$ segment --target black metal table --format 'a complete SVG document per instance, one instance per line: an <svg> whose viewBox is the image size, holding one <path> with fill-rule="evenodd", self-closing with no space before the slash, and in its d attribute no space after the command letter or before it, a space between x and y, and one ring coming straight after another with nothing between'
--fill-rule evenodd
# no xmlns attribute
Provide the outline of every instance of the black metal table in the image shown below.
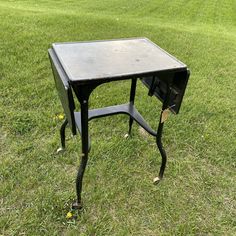
<svg viewBox="0 0 236 236"><path fill-rule="evenodd" d="M179 112L180 107L189 76L189 72L187 66L169 54L146 38L133 38L131 39L125 39L98 41L63 43L54 43L49 51L49 55L53 71L55 82L66 117L60 131L61 137L62 148L65 148L65 128L68 123L74 135L79 131L82 139L82 157L76 180L77 201L73 206L77 209L81 204L81 199L82 181L87 162L90 145L88 126L89 120L100 117L117 114L129 114L129 135L134 120L150 134L156 138L157 145L162 157L162 162L159 174L154 180L156 184L162 179L166 163L166 154L161 141L163 126L166 119L168 110L176 114ZM126 104L118 105L104 108L89 110L88 103L90 94L97 87L105 82L131 79L130 101ZM163 103L157 131L154 131L145 121L134 105L136 84L139 77L149 90L148 95L154 95ZM81 112L75 112L75 108L72 90L74 91L80 103Z"/></svg>

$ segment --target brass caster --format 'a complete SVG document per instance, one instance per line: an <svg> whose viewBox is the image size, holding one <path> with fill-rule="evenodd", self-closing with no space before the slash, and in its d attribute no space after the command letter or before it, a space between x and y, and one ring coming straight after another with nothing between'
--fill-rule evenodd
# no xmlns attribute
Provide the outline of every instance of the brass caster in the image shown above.
<svg viewBox="0 0 236 236"><path fill-rule="evenodd" d="M82 204L77 202L77 200L76 200L72 203L71 210L67 213L66 218L66 219L71 220L76 220L78 218L79 214L79 212L82 208Z"/></svg>
<svg viewBox="0 0 236 236"><path fill-rule="evenodd" d="M72 209L75 210L81 210L83 208L82 203L78 203L76 200L73 204L72 202Z"/></svg>
<svg viewBox="0 0 236 236"><path fill-rule="evenodd" d="M57 154L61 153L65 151L65 148L61 147L59 148L58 148L56 152Z"/></svg>
<svg viewBox="0 0 236 236"><path fill-rule="evenodd" d="M153 180L153 184L157 185L161 180L161 178L159 177L155 177Z"/></svg>

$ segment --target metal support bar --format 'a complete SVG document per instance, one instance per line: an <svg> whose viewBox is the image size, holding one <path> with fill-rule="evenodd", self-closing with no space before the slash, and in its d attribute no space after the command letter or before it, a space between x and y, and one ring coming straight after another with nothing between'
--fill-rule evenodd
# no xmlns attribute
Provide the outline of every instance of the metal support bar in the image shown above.
<svg viewBox="0 0 236 236"><path fill-rule="evenodd" d="M137 78L133 78L131 82L130 98L130 104L134 105L134 102L136 90ZM129 121L129 129L128 133L130 136L131 132L133 121L134 120L132 116L130 116Z"/></svg>
<svg viewBox="0 0 236 236"><path fill-rule="evenodd" d="M91 120L96 118L114 115L119 114L127 114L131 117L142 127L151 135L156 137L157 133L148 125L142 116L136 109L134 105L130 104L121 104L123 105L119 105L102 108L89 110L88 115L88 119ZM76 124L80 132L81 132L81 118L80 112L75 112L75 118Z"/></svg>

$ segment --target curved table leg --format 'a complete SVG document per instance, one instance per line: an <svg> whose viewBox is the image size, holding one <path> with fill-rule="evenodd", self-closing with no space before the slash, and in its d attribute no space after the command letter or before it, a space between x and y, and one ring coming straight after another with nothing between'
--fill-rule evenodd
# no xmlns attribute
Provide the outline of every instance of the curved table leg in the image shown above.
<svg viewBox="0 0 236 236"><path fill-rule="evenodd" d="M88 100L83 100L81 103L81 127L82 147L82 154L81 161L77 175L76 182L76 186L77 200L72 206L73 209L78 209L82 208L81 194L82 190L82 184L83 178L87 163L88 159L89 146L88 141Z"/></svg>
<svg viewBox="0 0 236 236"><path fill-rule="evenodd" d="M153 182L155 183L153 184L158 184L161 180L163 177L166 165L167 159L166 153L163 147L161 137L162 139L162 135L163 127L164 123L161 123L160 121L158 128L156 139L156 142L161 155L162 161L159 173L159 176L155 178L154 178Z"/></svg>
<svg viewBox="0 0 236 236"><path fill-rule="evenodd" d="M68 121L66 118L62 125L60 129L61 146L61 147L57 149L57 153L58 153L64 150L65 148L65 130L68 123Z"/></svg>
<svg viewBox="0 0 236 236"><path fill-rule="evenodd" d="M166 96L163 103L162 110L159 122L156 138L156 142L161 155L162 161L158 177L154 178L153 182L154 184L158 184L162 179L164 174L165 169L167 160L167 156L162 144L162 135L164 123L167 118L168 114L168 108L170 97L171 92L169 84L167 82L166 87L167 91Z"/></svg>
<svg viewBox="0 0 236 236"><path fill-rule="evenodd" d="M82 207L82 201L81 197L82 187L83 176L85 171L88 159L88 153L87 155L83 153L82 156L82 157L79 169L77 174L76 183L76 189L77 197L77 201L76 201L72 204L72 208L75 209L81 209Z"/></svg>

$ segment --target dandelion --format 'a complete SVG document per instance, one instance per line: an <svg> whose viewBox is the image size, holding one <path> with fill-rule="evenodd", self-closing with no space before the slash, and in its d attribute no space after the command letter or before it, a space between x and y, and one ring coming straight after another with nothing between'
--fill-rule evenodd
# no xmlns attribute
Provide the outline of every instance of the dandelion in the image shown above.
<svg viewBox="0 0 236 236"><path fill-rule="evenodd" d="M61 121L62 120L64 119L64 114L59 114L58 117Z"/></svg>
<svg viewBox="0 0 236 236"><path fill-rule="evenodd" d="M71 219L73 216L72 212L68 212L66 216L67 219Z"/></svg>

